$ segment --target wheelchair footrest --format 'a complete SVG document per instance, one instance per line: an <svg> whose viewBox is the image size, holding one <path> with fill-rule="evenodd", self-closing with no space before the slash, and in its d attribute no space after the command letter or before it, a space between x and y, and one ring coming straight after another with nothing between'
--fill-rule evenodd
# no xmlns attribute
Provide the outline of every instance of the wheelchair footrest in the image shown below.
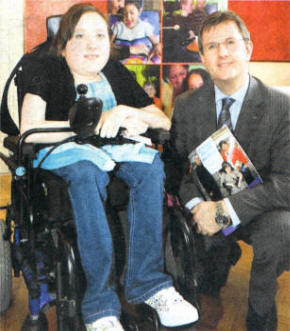
<svg viewBox="0 0 290 331"><path fill-rule="evenodd" d="M61 315L66 317L73 318L77 313L76 305L76 301L74 300L62 299L58 301L59 309L58 311L62 314Z"/></svg>
<svg viewBox="0 0 290 331"><path fill-rule="evenodd" d="M149 306L144 303L141 304L133 305L128 305L128 309L122 311L121 317L121 321L125 329L129 331L159 331L159 320L156 311Z"/></svg>

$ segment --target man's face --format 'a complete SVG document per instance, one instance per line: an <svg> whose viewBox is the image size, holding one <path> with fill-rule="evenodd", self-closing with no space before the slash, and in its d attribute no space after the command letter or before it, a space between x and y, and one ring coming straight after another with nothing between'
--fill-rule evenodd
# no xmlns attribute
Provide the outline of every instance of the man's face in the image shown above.
<svg viewBox="0 0 290 331"><path fill-rule="evenodd" d="M244 41L242 36L235 22L231 21L226 21L203 32L202 39L204 49L204 53L200 55L203 63L210 74L217 86L221 88L226 85L228 86L229 84L237 89L244 85L248 74L248 65L252 52L252 45L251 41Z"/></svg>
<svg viewBox="0 0 290 331"><path fill-rule="evenodd" d="M130 29L132 29L137 23L139 18L140 12L137 7L133 4L128 4L125 6L124 13L124 24Z"/></svg>
<svg viewBox="0 0 290 331"><path fill-rule="evenodd" d="M187 73L187 70L181 65L172 65L170 68L169 75L169 79L174 88L174 89L178 90L182 89L183 85L183 82L186 77Z"/></svg>

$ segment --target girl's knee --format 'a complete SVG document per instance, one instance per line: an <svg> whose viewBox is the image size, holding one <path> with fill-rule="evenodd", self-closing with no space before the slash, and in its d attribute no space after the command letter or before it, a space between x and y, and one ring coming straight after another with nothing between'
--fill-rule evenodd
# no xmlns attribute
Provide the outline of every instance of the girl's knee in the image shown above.
<svg viewBox="0 0 290 331"><path fill-rule="evenodd" d="M69 178L70 182L86 184L84 183L96 183L100 182L104 184L105 185L107 185L108 181L109 181L107 173L99 169L99 167L93 163L89 161L83 160L85 161L80 161L74 164L68 169L69 173Z"/></svg>
<svg viewBox="0 0 290 331"><path fill-rule="evenodd" d="M152 165L151 163L151 167L150 171L153 176L154 174L159 178L163 180L165 176L164 169L164 164L162 160L161 159L159 154L156 154L155 158L154 159Z"/></svg>

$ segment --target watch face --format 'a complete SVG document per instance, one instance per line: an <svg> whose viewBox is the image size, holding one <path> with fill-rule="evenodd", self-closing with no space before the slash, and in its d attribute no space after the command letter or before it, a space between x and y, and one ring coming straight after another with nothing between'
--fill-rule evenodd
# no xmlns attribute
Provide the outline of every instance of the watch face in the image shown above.
<svg viewBox="0 0 290 331"><path fill-rule="evenodd" d="M217 215L215 218L216 223L223 227L228 225L229 224L229 220L227 216L223 215Z"/></svg>

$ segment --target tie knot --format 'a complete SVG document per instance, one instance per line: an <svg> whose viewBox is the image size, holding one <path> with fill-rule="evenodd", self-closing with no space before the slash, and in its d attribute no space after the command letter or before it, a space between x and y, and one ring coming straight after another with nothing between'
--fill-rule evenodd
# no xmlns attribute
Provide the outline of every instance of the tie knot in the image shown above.
<svg viewBox="0 0 290 331"><path fill-rule="evenodd" d="M222 100L222 109L229 109L231 106L235 101L235 99L228 97L224 98Z"/></svg>

